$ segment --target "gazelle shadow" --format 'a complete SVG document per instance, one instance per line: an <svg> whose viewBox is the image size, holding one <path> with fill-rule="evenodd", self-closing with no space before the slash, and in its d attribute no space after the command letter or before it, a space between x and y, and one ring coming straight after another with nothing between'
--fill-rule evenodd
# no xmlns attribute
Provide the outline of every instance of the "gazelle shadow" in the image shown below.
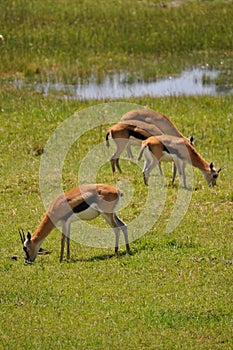
<svg viewBox="0 0 233 350"><path fill-rule="evenodd" d="M68 261L67 262L75 263L82 262L87 262L102 261L111 259L116 258L116 259L121 258L127 256L132 256L136 253L133 251L131 251L130 254L125 252L121 252L117 254L113 253L109 254L101 254L97 255L87 258L72 258Z"/></svg>

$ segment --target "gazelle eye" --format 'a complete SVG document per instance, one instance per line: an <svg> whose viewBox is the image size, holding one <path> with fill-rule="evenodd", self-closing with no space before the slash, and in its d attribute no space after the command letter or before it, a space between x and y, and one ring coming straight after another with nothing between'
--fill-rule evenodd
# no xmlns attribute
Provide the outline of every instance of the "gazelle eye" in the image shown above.
<svg viewBox="0 0 233 350"><path fill-rule="evenodd" d="M213 177L215 180L218 176L218 174L213 174L212 178Z"/></svg>

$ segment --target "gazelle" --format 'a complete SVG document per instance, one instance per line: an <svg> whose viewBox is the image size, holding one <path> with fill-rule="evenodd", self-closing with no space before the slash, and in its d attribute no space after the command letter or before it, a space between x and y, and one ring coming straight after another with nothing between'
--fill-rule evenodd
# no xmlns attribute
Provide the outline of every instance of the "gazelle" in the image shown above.
<svg viewBox="0 0 233 350"><path fill-rule="evenodd" d="M166 134L178 137L184 137L182 134L167 116L161 114L152 110L147 110L141 109L143 110L133 110L128 112L122 116L121 121L125 121L125 122L133 120L137 120L146 123L155 125L156 127L160 129L163 134Z"/></svg>
<svg viewBox="0 0 233 350"><path fill-rule="evenodd" d="M162 134L165 134L174 136L179 137L183 137L185 138L170 119L165 115L159 113L152 110L146 110L143 109L139 110L133 110L128 112L122 116L121 121L137 120L146 123L154 125L161 130ZM127 152L129 158L133 158L133 156L131 150L131 145L135 145L133 143L129 142L126 148ZM190 142L192 145L193 143L193 138L191 135Z"/></svg>
<svg viewBox="0 0 233 350"><path fill-rule="evenodd" d="M129 158L133 158L130 146L136 144L140 145L141 141L151 136L155 136L163 134L166 134L186 139L187 140L171 121L168 117L157 112L150 110L141 110L133 110L128 112L122 116L120 122L109 128L106 137L106 145L109 146L108 137L109 139L110 134L116 145L116 150L110 160L113 173L115 172L115 165L121 173L121 169L119 163L119 158L125 147ZM176 167L174 163L173 172L173 178L176 174ZM189 141L192 145L193 141L193 137L191 137ZM162 174L162 170L159 164L160 173Z"/></svg>
<svg viewBox="0 0 233 350"><path fill-rule="evenodd" d="M111 165L113 173L115 172L115 165L120 172L122 172L119 163L119 158L121 154L124 150L128 143L131 137L135 141L140 145L142 140L144 140L153 135L162 135L162 132L154 125L135 120L129 120L127 121L123 121L116 124L109 128L106 137L106 144L109 148L109 136L111 136L116 146L116 151L112 156L110 160Z"/></svg>
<svg viewBox="0 0 233 350"><path fill-rule="evenodd" d="M190 143L189 141L184 138L178 138L173 136L165 135L154 137L150 137L142 142L142 147L138 159L139 161L144 153L145 161L143 170L144 184L148 185L149 174L157 163L161 161L174 161L175 164L178 170L179 175L183 177L183 184L186 189L186 183L185 168L187 163L199 169L203 174L209 186L213 186L216 185L216 181L219 173L222 169L217 170L214 168L213 163L209 163L203 159ZM174 176L171 182L174 183Z"/></svg>
<svg viewBox="0 0 233 350"><path fill-rule="evenodd" d="M33 262L37 255L41 245L44 240L53 229L57 226L62 226L61 250L60 255L60 263L63 259L65 243L67 240L67 259L70 259L70 226L72 221L76 219L87 220L92 220L101 214L108 223L113 229L115 233L115 253L118 253L120 230L123 232L126 246L127 253L131 252L128 239L127 227L124 222L120 220L116 213L120 198L124 195L122 192L114 187L107 184L88 184L86 185L81 185L57 196L50 206L48 210L45 214L40 224L33 234L28 233L26 240L23 231L19 231L24 250L26 255L25 259L29 262Z"/></svg>

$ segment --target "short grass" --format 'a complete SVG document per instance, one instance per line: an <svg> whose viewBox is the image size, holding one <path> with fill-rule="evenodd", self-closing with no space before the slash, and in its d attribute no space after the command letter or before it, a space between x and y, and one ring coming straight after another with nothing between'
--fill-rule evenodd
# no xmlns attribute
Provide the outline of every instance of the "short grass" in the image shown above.
<svg viewBox="0 0 233 350"><path fill-rule="evenodd" d="M150 0L142 1L131 0L123 1L109 1L97 0L69 1L33 0L29 2L24 0L0 2L0 32L6 40L0 43L0 76L4 78L30 79L40 81L51 80L71 82L75 83L79 79L86 79L92 74L101 78L104 74L122 70L132 74L131 79L155 79L162 76L178 73L183 69L194 65L207 64L211 67L221 68L225 82L227 76L232 75L233 17L233 8L232 1L227 0L205 1L169 1ZM233 84L231 79L228 83Z"/></svg>
<svg viewBox="0 0 233 350"><path fill-rule="evenodd" d="M144 98L130 101L167 114L185 135L193 134L196 139L196 147L204 158L215 163L216 167L223 167L217 187L213 189L208 188L200 171L194 171L194 189L188 211L178 227L168 236L164 233L179 187L171 188L168 179L166 203L159 220L145 235L131 243L132 256L125 255L123 245L119 257L113 256L113 249L93 248L72 242L70 262L59 263L60 232L54 229L42 246L51 250L53 254L38 257L33 265L25 266L22 249L17 231L19 227L33 231L39 223L44 211L39 190L39 169L42 151L46 142L58 125L76 111L89 107L95 102L66 102L53 97L45 98L41 95L25 90L17 90L6 84L0 91L0 175L1 200L0 209L1 233L0 256L0 302L1 306L0 331L0 349L150 349L233 349L232 332L232 268L233 264L232 245L233 222L232 213L233 200L232 179L232 131L233 125L232 96L218 97L187 97L156 99ZM135 165L126 160L122 160L123 175L112 176L108 159L100 170L99 180L114 184L128 179L136 190L133 199L120 213L120 217L128 223L137 215L147 193L143 183L141 173ZM63 169L64 187L69 188L76 185L79 161L97 140L94 132L84 137L81 145L73 145ZM171 168L165 167L167 179L171 177ZM105 129L97 134L104 141ZM17 260L11 259L16 254Z"/></svg>

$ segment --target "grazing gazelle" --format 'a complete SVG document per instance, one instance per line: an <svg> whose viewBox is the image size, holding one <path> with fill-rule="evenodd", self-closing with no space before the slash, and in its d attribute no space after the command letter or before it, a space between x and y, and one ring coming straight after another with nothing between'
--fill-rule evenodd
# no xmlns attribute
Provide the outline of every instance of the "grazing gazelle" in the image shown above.
<svg viewBox="0 0 233 350"><path fill-rule="evenodd" d="M141 141L151 136L155 136L163 134L166 134L186 139L180 132L172 122L166 116L151 110L140 110L133 110L128 112L122 116L120 122L109 128L106 137L106 143L108 147L108 139L110 135L112 137L116 145L116 151L113 155L110 160L113 173L115 172L115 164L121 173L121 169L119 165L119 158L124 149L126 148L129 158L133 158L130 146L137 144L141 145ZM173 173L173 178L176 173L176 168L174 164ZM192 145L193 140L192 136L189 141ZM160 172L162 173L161 168L159 164Z"/></svg>
<svg viewBox="0 0 233 350"><path fill-rule="evenodd" d="M154 125L135 120L130 120L126 121L122 121L110 127L106 135L106 144L109 148L109 136L111 136L116 146L116 151L112 156L110 160L113 173L115 172L115 165L120 172L122 172L119 163L119 158L122 153L127 145L130 138L131 138L135 141L140 145L142 140L144 140L153 135L162 135L162 132Z"/></svg>
<svg viewBox="0 0 233 350"><path fill-rule="evenodd" d="M120 230L123 232L126 246L127 253L131 252L128 240L127 226L120 220L116 213L117 208L119 201L122 196L122 192L114 187L107 184L87 184L78 186L68 191L57 196L50 206L48 210L45 214L40 224L33 234L28 233L26 240L23 231L19 231L21 239L26 256L26 261L33 262L37 255L41 245L44 240L53 229L57 226L62 226L62 234L61 245L60 262L63 260L65 241L67 241L67 258L70 259L70 226L71 222L78 218L82 220L92 220L101 214L113 229L115 233L115 253L118 253Z"/></svg>
<svg viewBox="0 0 233 350"><path fill-rule="evenodd" d="M128 112L122 116L121 121L125 121L125 122L133 120L137 120L146 123L155 125L155 126L161 130L162 134L166 134L178 137L184 137L177 128L168 117L152 110L148 110L140 109L138 110L133 110Z"/></svg>
<svg viewBox="0 0 233 350"><path fill-rule="evenodd" d="M190 164L194 167L199 168L203 174L209 186L213 186L216 184L216 180L221 169L217 170L214 168L213 163L209 163L203 159L190 143L189 141L184 138L178 138L173 136L165 135L155 137L153 136L142 142L142 147L138 159L139 161L144 153L145 160L143 172L144 182L148 186L148 181L149 175L153 168L161 161L174 161L175 164L178 170L179 175L183 177L183 184L186 189L186 183L185 168L186 164ZM172 184L174 181L173 177Z"/></svg>
<svg viewBox="0 0 233 350"><path fill-rule="evenodd" d="M173 136L180 137L184 137L171 120L165 115L159 113L152 110L148 110L140 109L138 110L133 110L128 112L122 116L121 121L137 120L143 122L154 125L161 130L162 134L172 135ZM130 146L135 144L130 141L127 146L126 148L127 152L129 158L133 158L133 157ZM190 143L193 144L193 138L191 135L190 139ZM176 172L176 169L173 170Z"/></svg>
<svg viewBox="0 0 233 350"><path fill-rule="evenodd" d="M152 110L146 110L143 109L139 110L133 110L128 112L122 116L121 121L136 120L155 125L155 126L161 130L162 134L165 134L174 136L179 137L183 137L185 138L170 119L165 115L159 113ZM129 158L133 158L133 157L130 146L134 144L130 141L126 148L127 152ZM194 140L193 136L191 136L189 141L192 145ZM176 172L176 170L174 167L174 171Z"/></svg>

